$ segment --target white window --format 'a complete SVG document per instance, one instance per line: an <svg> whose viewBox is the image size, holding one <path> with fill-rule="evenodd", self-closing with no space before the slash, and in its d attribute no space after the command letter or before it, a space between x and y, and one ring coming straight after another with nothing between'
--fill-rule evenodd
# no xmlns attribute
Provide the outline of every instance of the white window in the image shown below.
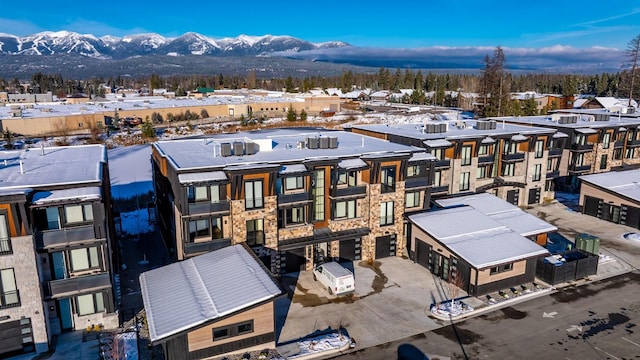
<svg viewBox="0 0 640 360"><path fill-rule="evenodd" d="M304 189L304 177L302 176L294 176L290 177L285 178L285 190L295 190Z"/></svg>
<svg viewBox="0 0 640 360"><path fill-rule="evenodd" d="M93 213L91 204L86 204L82 205L78 204L79 205L65 205L64 208L65 220L67 224L78 223L93 221Z"/></svg>
<svg viewBox="0 0 640 360"><path fill-rule="evenodd" d="M7 225L7 218L5 214L0 214L0 254L7 254L12 252L10 240Z"/></svg>
<svg viewBox="0 0 640 360"><path fill-rule="evenodd" d="M534 171L532 180L535 181L540 181L541 177L541 171L542 165L540 164L535 164L534 167Z"/></svg>
<svg viewBox="0 0 640 360"><path fill-rule="evenodd" d="M77 307L77 312L79 316L93 314L101 312L105 310L104 297L102 292L92 294L80 295L76 297Z"/></svg>
<svg viewBox="0 0 640 360"><path fill-rule="evenodd" d="M343 218L356 218L356 200L351 200L349 201L337 202L336 205L334 218L338 219Z"/></svg>
<svg viewBox="0 0 640 360"><path fill-rule="evenodd" d="M417 192L408 192L406 193L405 206L407 208L411 208L418 207L420 204L420 191L415 191Z"/></svg>
<svg viewBox="0 0 640 360"><path fill-rule="evenodd" d="M248 209L261 208L264 206L263 191L263 180L256 180L252 181L245 181L245 208Z"/></svg>
<svg viewBox="0 0 640 360"><path fill-rule="evenodd" d="M15 280L14 268L0 270L0 308L10 307L18 305L20 301L19 298Z"/></svg>
<svg viewBox="0 0 640 360"><path fill-rule="evenodd" d="M98 247L92 247L88 248L75 249L70 251L71 262L71 266L73 271L79 271L86 270L94 268L100 268Z"/></svg>
<svg viewBox="0 0 640 360"><path fill-rule="evenodd" d="M544 140L537 140L535 144L535 158L541 158L543 157L544 147Z"/></svg>
<svg viewBox="0 0 640 360"><path fill-rule="evenodd" d="M469 190L470 184L470 172L462 172L460 176L460 180L459 189L460 191L464 191Z"/></svg>
<svg viewBox="0 0 640 360"><path fill-rule="evenodd" d="M381 203L380 210L380 225L383 226L388 225L392 225L394 222L394 202L392 201L387 201L389 202L385 202Z"/></svg>
<svg viewBox="0 0 640 360"><path fill-rule="evenodd" d="M461 165L464 166L471 165L471 153L472 147L467 145L462 147L461 156Z"/></svg>

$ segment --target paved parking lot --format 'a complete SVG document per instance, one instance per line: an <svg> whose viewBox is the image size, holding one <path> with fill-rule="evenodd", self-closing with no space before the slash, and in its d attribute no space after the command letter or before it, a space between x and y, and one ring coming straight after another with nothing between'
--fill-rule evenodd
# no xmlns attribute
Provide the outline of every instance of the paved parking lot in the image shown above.
<svg viewBox="0 0 640 360"><path fill-rule="evenodd" d="M343 326L356 341L358 348L369 347L439 328L443 324L428 316L431 304L447 299L446 286L426 269L406 259L396 257L377 260L372 266L366 262L348 263L347 267L352 266L355 274L356 292L352 296L340 297L331 296L320 283L313 280L311 271L287 276L282 281L289 290L294 290L292 300L284 298L278 302L277 323L284 324L278 338L279 343L286 342L329 327L335 329ZM465 296L463 292L457 296Z"/></svg>

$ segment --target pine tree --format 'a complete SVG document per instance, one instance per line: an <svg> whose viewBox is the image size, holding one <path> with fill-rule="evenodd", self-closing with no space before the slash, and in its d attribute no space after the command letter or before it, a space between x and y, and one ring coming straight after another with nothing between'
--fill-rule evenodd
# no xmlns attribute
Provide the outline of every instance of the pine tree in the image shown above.
<svg viewBox="0 0 640 360"><path fill-rule="evenodd" d="M288 111L287 112L287 117L286 115L287 120L292 122L297 120L297 114L296 112L290 104Z"/></svg>
<svg viewBox="0 0 640 360"><path fill-rule="evenodd" d="M141 127L142 134L143 138L151 139L156 137L155 129L154 128L153 124L150 119L147 118L143 123Z"/></svg>
<svg viewBox="0 0 640 360"><path fill-rule="evenodd" d="M634 89L634 86L636 86L636 78L638 75L637 70L640 65L640 33L628 43L627 48L625 52L627 59L627 64L630 68L629 81L629 102L628 104L629 108L632 104L632 101Z"/></svg>
<svg viewBox="0 0 640 360"><path fill-rule="evenodd" d="M307 112L306 112L303 108L300 113L300 121L306 121L308 116Z"/></svg>

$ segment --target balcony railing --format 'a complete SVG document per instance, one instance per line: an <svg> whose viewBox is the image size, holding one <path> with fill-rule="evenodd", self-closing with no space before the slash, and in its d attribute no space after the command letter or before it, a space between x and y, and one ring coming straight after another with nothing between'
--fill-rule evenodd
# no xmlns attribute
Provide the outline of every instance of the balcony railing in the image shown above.
<svg viewBox="0 0 640 360"><path fill-rule="evenodd" d="M367 191L367 187L364 185L360 186L338 187L331 189L331 196L335 198L340 197L346 197L360 195L366 195Z"/></svg>
<svg viewBox="0 0 640 360"><path fill-rule="evenodd" d="M450 168L451 164L451 160L449 159L443 159L441 160L437 160L434 164L434 168L437 169Z"/></svg>
<svg viewBox="0 0 640 360"><path fill-rule="evenodd" d="M625 141L623 140L618 141L614 142L614 148L623 148L625 144Z"/></svg>
<svg viewBox="0 0 640 360"><path fill-rule="evenodd" d="M35 238L38 248L45 248L67 245L71 243L94 241L105 238L107 234L102 234L101 226L88 225L90 226L83 226L67 228L57 230L35 231Z"/></svg>
<svg viewBox="0 0 640 360"><path fill-rule="evenodd" d="M306 203L311 201L311 198L309 193L305 191L305 192L294 193L288 194L282 194L278 195L277 202L278 200L278 205L292 204L299 203Z"/></svg>
<svg viewBox="0 0 640 360"><path fill-rule="evenodd" d="M449 189L448 186L434 186L432 189L431 193L433 194L448 193Z"/></svg>
<svg viewBox="0 0 640 360"><path fill-rule="evenodd" d="M8 239L0 239L0 255L2 255L11 254L12 252L11 242L10 239L6 238Z"/></svg>
<svg viewBox="0 0 640 360"><path fill-rule="evenodd" d="M640 140L627 140L627 142L626 142L628 147L635 147L640 146Z"/></svg>
<svg viewBox="0 0 640 360"><path fill-rule="evenodd" d="M381 183L381 193L388 193L395 192L395 182L391 184L389 184Z"/></svg>
<svg viewBox="0 0 640 360"><path fill-rule="evenodd" d="M2 309L14 307L18 307L21 305L19 292L20 291L17 290L13 291L9 291L1 293L0 294L0 309Z"/></svg>
<svg viewBox="0 0 640 360"><path fill-rule="evenodd" d="M228 212L230 209L230 205L228 201L222 201L215 203L208 202L190 203L189 206L189 214L192 215L200 214L215 213Z"/></svg>
<svg viewBox="0 0 640 360"><path fill-rule="evenodd" d="M569 167L569 172L576 173L582 173L587 172L591 170L591 165L584 165L578 166L574 165Z"/></svg>
<svg viewBox="0 0 640 360"><path fill-rule="evenodd" d="M488 156L479 156L478 159L478 164L490 164L494 162L495 157L492 155Z"/></svg>
<svg viewBox="0 0 640 360"><path fill-rule="evenodd" d="M525 155L524 153L517 153L513 154L504 154L502 160L505 162L519 162L524 161Z"/></svg>
<svg viewBox="0 0 640 360"><path fill-rule="evenodd" d="M227 238L225 239L217 239L210 241L205 242L189 243L185 244L184 249L184 253L188 256L209 252L223 248L231 245L231 239Z"/></svg>
<svg viewBox="0 0 640 360"><path fill-rule="evenodd" d="M554 157L558 157L562 155L563 151L564 150L559 148L555 148L553 149L549 149L548 153L548 157L552 158Z"/></svg>
<svg viewBox="0 0 640 360"><path fill-rule="evenodd" d="M546 179L554 179L559 177L559 171L554 171L552 172L547 172L546 175Z"/></svg>
<svg viewBox="0 0 640 360"><path fill-rule="evenodd" d="M65 279L49 281L45 289L46 295L52 298L58 298L65 297L83 292L92 291L111 287L111 285L109 273L99 273L101 274L88 275Z"/></svg>
<svg viewBox="0 0 640 360"><path fill-rule="evenodd" d="M380 219L380 226L384 226L393 225L394 223L394 217L391 215L387 215L389 216L381 216Z"/></svg>
<svg viewBox="0 0 640 360"><path fill-rule="evenodd" d="M579 144L572 144L571 146L571 150L575 151L579 151L584 152L592 151L594 146L593 144L583 144L585 145Z"/></svg>
<svg viewBox="0 0 640 360"><path fill-rule="evenodd" d="M411 189L416 188L427 187L429 182L428 178L424 177L421 177L417 178L407 178L405 181L405 189Z"/></svg>

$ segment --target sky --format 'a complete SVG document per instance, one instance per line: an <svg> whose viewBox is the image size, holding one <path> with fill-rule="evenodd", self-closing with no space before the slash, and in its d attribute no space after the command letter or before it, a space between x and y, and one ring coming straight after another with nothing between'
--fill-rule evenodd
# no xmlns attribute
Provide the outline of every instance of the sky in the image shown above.
<svg viewBox="0 0 640 360"><path fill-rule="evenodd" d="M121 36L129 34L154 32L167 37L175 37L187 32L196 32L216 39L241 35L289 35L313 42L344 41L358 47L390 48L469 47L541 48L563 46L581 49L595 47L624 49L629 41L640 33L640 2L635 0L579 1L510 2L494 0L421 1L417 2L369 2L365 3L330 0L303 4L299 1L283 0L276 2L246 0L241 2L227 1L179 3L155 6L148 2L112 0L108 2L82 1L68 5L57 2L34 0L30 1L14 1L0 12L0 32L21 36L43 31L56 31L65 30L102 36L107 35Z"/></svg>

